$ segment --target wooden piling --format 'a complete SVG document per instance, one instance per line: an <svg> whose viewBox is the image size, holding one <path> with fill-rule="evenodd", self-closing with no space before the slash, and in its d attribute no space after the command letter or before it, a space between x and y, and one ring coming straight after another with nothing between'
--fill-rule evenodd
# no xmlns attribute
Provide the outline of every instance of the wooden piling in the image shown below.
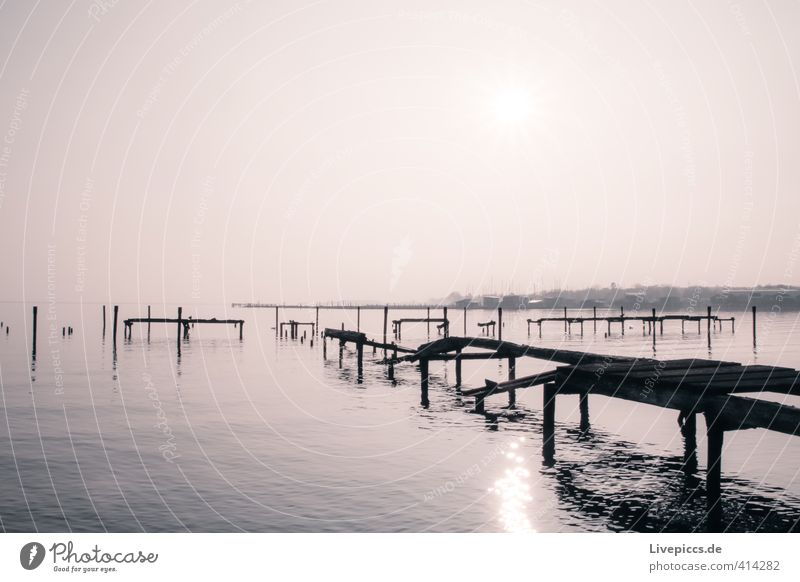
<svg viewBox="0 0 800 582"><path fill-rule="evenodd" d="M462 364L461 355L462 351L460 348L456 350L455 367L456 380L456 384L455 384L457 388L461 386L462 382Z"/></svg>
<svg viewBox="0 0 800 582"><path fill-rule="evenodd" d="M278 307L276 304L275 309L275 329L276 337L279 337L280 335L279 314Z"/></svg>
<svg viewBox="0 0 800 582"><path fill-rule="evenodd" d="M566 334L568 330L568 326L567 319L568 318L567 313L567 308L566 306L563 308L564 312L564 333Z"/></svg>
<svg viewBox="0 0 800 582"><path fill-rule="evenodd" d="M684 439L684 455L683 468L685 474L692 475L697 469L697 440L696 436L697 426L697 414L693 412L685 413L681 412L681 417L683 420L681 427L681 432Z"/></svg>
<svg viewBox="0 0 800 582"><path fill-rule="evenodd" d="M238 325L239 325L239 339L242 340L243 338L243 329L244 321L240 321ZM313 344L313 339L312 342Z"/></svg>
<svg viewBox="0 0 800 582"><path fill-rule="evenodd" d="M147 328L147 336L148 340L150 339L151 325L150 321L148 321ZM147 315L148 319L151 319L151 307L149 304L147 310Z"/></svg>
<svg viewBox="0 0 800 582"><path fill-rule="evenodd" d="M708 522L707 529L712 532L716 532L721 529L722 515L721 486L721 461L724 437L724 432L710 413L705 413L707 428L708 456L706 475L707 517Z"/></svg>
<svg viewBox="0 0 800 582"><path fill-rule="evenodd" d="M384 306L383 329L383 344L387 344L387 334L388 312L388 305ZM384 348L384 358L386 355L386 351Z"/></svg>
<svg viewBox="0 0 800 582"><path fill-rule="evenodd" d="M516 379L516 357L508 357L508 380L510 381ZM512 388L508 390L508 404L509 408L513 408L516 403L516 390Z"/></svg>
<svg viewBox="0 0 800 582"><path fill-rule="evenodd" d="M443 307L443 320L444 318L443 325L444 325L443 330L443 334L445 338L449 337L449 328L448 311L448 307L444 306L446 307Z"/></svg>
<svg viewBox="0 0 800 582"><path fill-rule="evenodd" d="M361 308L359 305L357 308L357 331L360 332L360 322Z"/></svg>
<svg viewBox="0 0 800 582"><path fill-rule="evenodd" d="M360 341L356 342L357 356L357 376L360 382L363 377L363 350L364 344Z"/></svg>
<svg viewBox="0 0 800 582"><path fill-rule="evenodd" d="M427 337L430 338L430 306L429 308L428 306L426 314L427 313L426 317L427 321Z"/></svg>
<svg viewBox="0 0 800 582"><path fill-rule="evenodd" d="M312 329L312 335L315 333L314 330L319 330L319 306L316 306L315 311L315 327L313 331Z"/></svg>
<svg viewBox="0 0 800 582"><path fill-rule="evenodd" d="M712 311L712 307L708 305L707 310L707 339L708 349L711 350L711 341Z"/></svg>
<svg viewBox="0 0 800 582"><path fill-rule="evenodd" d="M32 354L35 359L35 355L36 357L37 341L38 314L38 306L33 306L32 313Z"/></svg>
<svg viewBox="0 0 800 582"><path fill-rule="evenodd" d="M621 316L620 314L621 320L621 333L624 337L625 333L625 326L624 319L625 321L624 311L624 307L620 305L620 310Z"/></svg>
<svg viewBox="0 0 800 582"><path fill-rule="evenodd" d="M757 344L756 322L757 320L757 310L755 304L752 307L752 329L753 343L753 347L756 348Z"/></svg>
<svg viewBox="0 0 800 582"><path fill-rule="evenodd" d="M552 465L554 462L555 448L555 409L557 390L555 383L545 383L543 390L543 457L546 465Z"/></svg>
<svg viewBox="0 0 800 582"><path fill-rule="evenodd" d="M119 306L115 305L113 311L112 333L113 347L116 348L117 329L118 313L118 307Z"/></svg>
<svg viewBox="0 0 800 582"><path fill-rule="evenodd" d="M429 361L425 357L419 360L421 380L421 406L427 408L429 405L428 391L429 377Z"/></svg>
<svg viewBox="0 0 800 582"><path fill-rule="evenodd" d="M105 337L106 329L106 305L102 305L102 324L103 322L102 333L103 337Z"/></svg>
<svg viewBox="0 0 800 582"><path fill-rule="evenodd" d="M597 307L593 305L593 331L596 335L597 327Z"/></svg>
<svg viewBox="0 0 800 582"><path fill-rule="evenodd" d="M652 307L652 344L654 352L656 348L656 335L655 331L656 313L656 309Z"/></svg>
<svg viewBox="0 0 800 582"><path fill-rule="evenodd" d="M181 334L182 307L178 307L178 315L177 320L178 318L177 327L177 343L179 350L180 348Z"/></svg>
<svg viewBox="0 0 800 582"><path fill-rule="evenodd" d="M498 307L498 319L497 323L498 329L498 334L497 336L499 341L502 341L503 324L502 315L502 307Z"/></svg>
<svg viewBox="0 0 800 582"><path fill-rule="evenodd" d="M579 427L581 431L586 431L590 428L589 409L589 395L588 391L584 391L580 393L579 399L580 421L580 425Z"/></svg>
<svg viewBox="0 0 800 582"><path fill-rule="evenodd" d="M463 310L463 334L466 338L467 334L467 307L465 306Z"/></svg>

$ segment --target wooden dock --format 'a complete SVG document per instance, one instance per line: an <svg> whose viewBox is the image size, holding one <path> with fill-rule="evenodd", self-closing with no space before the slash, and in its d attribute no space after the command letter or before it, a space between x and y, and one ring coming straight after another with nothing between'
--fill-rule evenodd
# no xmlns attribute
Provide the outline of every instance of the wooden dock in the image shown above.
<svg viewBox="0 0 800 582"><path fill-rule="evenodd" d="M486 414L486 399L495 395L507 395L509 409L516 406L516 390L542 386L543 408L543 427L542 452L545 465L555 464L555 412L557 396L578 395L581 432L589 429L589 397L596 394L678 411L677 424L684 441L684 469L688 474L697 471L697 414L705 418L709 460L706 469L707 526L710 531L718 531L722 525L721 469L724 433L737 430L762 429L800 437L800 408L753 397L763 393L800 395L800 371L788 368L699 359L662 360L625 357L525 345L482 337L446 337L411 349L371 342L361 333L325 329L325 336L340 339L340 366L343 348L347 342L356 343L360 370L362 366L363 345L377 345L393 352L382 361L390 366L389 377L394 380L394 367L404 362L417 362L420 373L421 406L429 407L429 364L436 361L454 361L456 368L456 387L461 386L461 367L463 360L508 359L508 381L498 382L486 379L484 386L458 390L459 397L474 397L474 412ZM522 356L558 363L552 370L520 378L516 378L516 360Z"/></svg>

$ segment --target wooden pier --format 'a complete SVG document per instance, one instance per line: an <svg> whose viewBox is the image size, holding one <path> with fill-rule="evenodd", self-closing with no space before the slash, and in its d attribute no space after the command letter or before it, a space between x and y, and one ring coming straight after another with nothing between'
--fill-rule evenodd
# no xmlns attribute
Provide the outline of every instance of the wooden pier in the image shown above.
<svg viewBox="0 0 800 582"><path fill-rule="evenodd" d="M456 386L461 386L461 367L463 360L508 359L508 380L500 382L487 379L484 386L458 390L459 397L474 397L474 412L486 414L486 399L495 395L507 395L509 408L516 407L516 390L542 386L543 410L542 452L544 464L549 466L555 463L555 410L558 396L575 395L579 397L580 431L589 429L589 398L593 394L676 410L678 428L684 440L684 471L689 475L697 470L697 414L705 418L708 448L708 461L706 469L707 529L718 532L722 527L722 497L721 476L724 433L737 430L763 429L800 437L800 408L753 397L761 393L800 395L800 372L789 368L700 359L661 360L615 356L519 344L482 337L448 337L424 344L414 350L368 341L364 335L349 331L325 329L325 336L340 340L340 366L344 344L356 342L360 372L362 365L363 344L387 347L393 354L383 360L390 367L389 378L394 380L394 367L403 362L415 362L419 365L421 406L429 407L429 362L454 360L456 368ZM557 363L553 370L516 378L516 360L524 356ZM650 323L662 323L657 317ZM710 325L713 320L702 316Z"/></svg>
<svg viewBox="0 0 800 582"><path fill-rule="evenodd" d="M446 337L449 335L449 321L446 317L438 318L433 318L427 317L425 318L405 318L392 320L392 328L394 337L399 340L402 339L402 325L405 323L434 323L438 324L436 327L438 332Z"/></svg>
<svg viewBox="0 0 800 582"><path fill-rule="evenodd" d="M293 320L289 320L288 322L281 322L279 325L279 333L280 337L284 337L284 328L288 328L287 336L291 339L298 339L299 335L299 329L304 326L311 328L311 332L312 338L315 334L316 326L316 322L301 322Z"/></svg>
<svg viewBox="0 0 800 582"><path fill-rule="evenodd" d="M123 321L125 327L124 332L127 338L131 338L133 324L138 323L145 323L149 325L155 323L177 324L179 332L179 338L181 334L184 339L188 339L190 327L196 324L222 324L233 325L239 329L239 339L243 339L243 330L244 320L236 319L218 319L214 318L208 319L203 319L183 318L179 312L179 318L154 318L150 317L144 318L128 318Z"/></svg>
<svg viewBox="0 0 800 582"><path fill-rule="evenodd" d="M584 323L592 323L594 332L597 332L597 322L604 322L607 327L607 335L610 336L612 332L612 323L620 325L620 334L625 335L625 322L642 321L642 334L655 334L657 323L660 335L664 335L664 321L681 321L681 333L685 333L685 323L690 322L697 322L698 328L698 334L702 333L701 325L704 320L708 323L709 328L713 325L715 330L718 326L721 332L723 322L731 322L731 333L735 332L735 317L723 318L709 313L705 315L677 314L669 314L655 315L655 308L652 315L642 315L626 316L622 310L620 315L606 316L597 316L595 307L593 316L585 316L569 317L565 308L563 317L546 317L535 319L527 319L527 333L530 338L531 324L538 325L539 337L542 338L542 325L546 322L563 322L565 333L572 334L572 325L578 325L580 329L580 335L584 335Z"/></svg>

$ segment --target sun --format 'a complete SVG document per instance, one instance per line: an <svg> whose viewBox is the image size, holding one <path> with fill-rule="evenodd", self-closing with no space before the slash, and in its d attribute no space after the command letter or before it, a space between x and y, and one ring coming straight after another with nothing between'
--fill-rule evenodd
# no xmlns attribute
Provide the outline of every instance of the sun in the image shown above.
<svg viewBox="0 0 800 582"><path fill-rule="evenodd" d="M500 122L507 124L518 124L526 121L531 116L531 96L527 91L517 88L509 88L496 93L492 102L492 108L495 118Z"/></svg>

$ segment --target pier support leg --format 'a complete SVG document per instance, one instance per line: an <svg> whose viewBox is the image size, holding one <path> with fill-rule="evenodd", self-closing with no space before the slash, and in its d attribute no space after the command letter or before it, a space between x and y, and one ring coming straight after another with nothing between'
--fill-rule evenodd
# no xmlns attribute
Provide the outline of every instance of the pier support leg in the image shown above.
<svg viewBox="0 0 800 582"><path fill-rule="evenodd" d="M339 368L342 368L343 362L344 342L345 341L340 340L339 345Z"/></svg>
<svg viewBox="0 0 800 582"><path fill-rule="evenodd" d="M116 349L116 344L118 321L118 307L119 306L115 305L113 310L112 333L112 342L114 350Z"/></svg>
<svg viewBox="0 0 800 582"><path fill-rule="evenodd" d="M597 307L593 305L593 331L596 335L597 329Z"/></svg>
<svg viewBox="0 0 800 582"><path fill-rule="evenodd" d="M103 323L102 334L103 338L105 337L106 329L106 307L104 304L102 307L102 313Z"/></svg>
<svg viewBox="0 0 800 582"><path fill-rule="evenodd" d="M554 465L555 445L555 409L557 390L555 383L548 383L544 385L543 394L543 457L545 465L550 466Z"/></svg>
<svg viewBox="0 0 800 582"><path fill-rule="evenodd" d="M243 338L243 329L244 321L240 321L242 322L239 322L239 339L242 340Z"/></svg>
<svg viewBox="0 0 800 582"><path fill-rule="evenodd" d="M503 323L502 317L503 315L502 307L498 307L498 319L497 324L498 328L497 337L499 341L502 341Z"/></svg>
<svg viewBox="0 0 800 582"><path fill-rule="evenodd" d="M681 432L684 439L684 456L683 469L685 474L690 475L695 473L697 469L697 440L696 436L697 426L696 413L692 412L687 413L682 411L679 417L679 423L681 427Z"/></svg>
<svg viewBox="0 0 800 582"><path fill-rule="evenodd" d="M581 432L585 432L589 430L590 426L589 407L589 392L582 392L579 397L580 423L579 428Z"/></svg>
<svg viewBox="0 0 800 582"><path fill-rule="evenodd" d="M363 379L363 351L364 343L359 341L356 346L357 350L357 382L361 383Z"/></svg>
<svg viewBox="0 0 800 582"><path fill-rule="evenodd" d="M275 327L276 337L279 337L279 327L280 329L279 322L279 310L277 306L275 308Z"/></svg>
<svg viewBox="0 0 800 582"><path fill-rule="evenodd" d="M456 383L456 387L460 387L462 383L462 362L461 357L462 350L457 348L456 352L455 365Z"/></svg>
<svg viewBox="0 0 800 582"><path fill-rule="evenodd" d="M508 380L516 380L516 358L510 357L508 360ZM508 408L513 409L516 403L516 390L511 388L508 392Z"/></svg>
<svg viewBox="0 0 800 582"><path fill-rule="evenodd" d="M429 363L428 359L420 359L419 362L421 381L421 405L426 409L429 405L428 391L429 377Z"/></svg>
<svg viewBox="0 0 800 582"><path fill-rule="evenodd" d="M151 318L151 307L152 306L148 305L147 318L148 316L147 333L147 338L149 342L151 330L151 322L149 321Z"/></svg>
<svg viewBox="0 0 800 582"><path fill-rule="evenodd" d="M33 306L32 313L32 355L34 360L36 356L37 342L38 313L38 306Z"/></svg>
<svg viewBox="0 0 800 582"><path fill-rule="evenodd" d="M384 306L383 329L383 344L385 345L387 342L387 333L388 311L388 305ZM386 350L384 347L384 357L386 357Z"/></svg>
<svg viewBox="0 0 800 582"><path fill-rule="evenodd" d="M443 333L445 338L449 337L449 327L448 312L448 308L444 306L443 311Z"/></svg>
<svg viewBox="0 0 800 582"><path fill-rule="evenodd" d="M707 339L708 349L711 350L711 334L712 318L711 313L712 309L711 306L707 306Z"/></svg>
<svg viewBox="0 0 800 582"><path fill-rule="evenodd" d="M706 473L707 517L707 529L711 532L719 532L722 528L721 474L721 461L724 435L724 431L720 428L712 416L706 413L708 452L708 461Z"/></svg>
<svg viewBox="0 0 800 582"><path fill-rule="evenodd" d="M752 328L753 344L754 350L757 346L757 337L756 328L757 312L756 307L754 304L752 307Z"/></svg>
<svg viewBox="0 0 800 582"><path fill-rule="evenodd" d="M327 337L325 336L323 336L323 359L324 361L327 357Z"/></svg>
<svg viewBox="0 0 800 582"><path fill-rule="evenodd" d="M427 338L430 339L430 307L427 308L427 313L426 317L427 321Z"/></svg>

